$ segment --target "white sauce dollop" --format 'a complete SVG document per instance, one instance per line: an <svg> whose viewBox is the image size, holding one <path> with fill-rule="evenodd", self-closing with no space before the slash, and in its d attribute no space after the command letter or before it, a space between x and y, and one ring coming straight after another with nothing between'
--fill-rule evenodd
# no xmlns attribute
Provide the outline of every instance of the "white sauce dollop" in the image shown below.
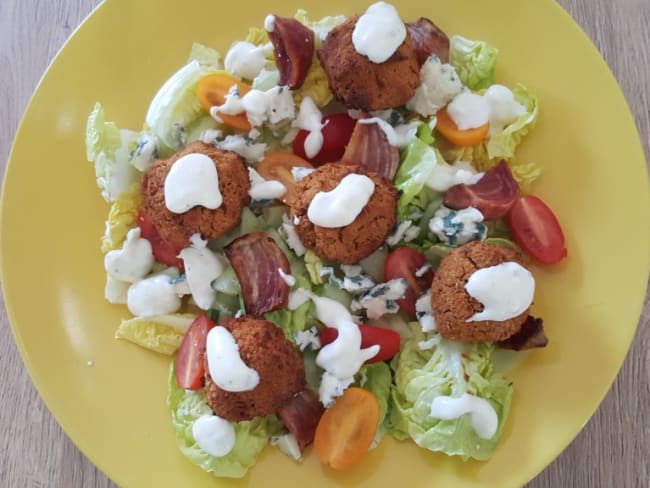
<svg viewBox="0 0 650 488"><path fill-rule="evenodd" d="M325 370L322 377L319 392L320 400L325 406L329 406L335 397L340 395L348 385L353 382L353 378L365 361L375 356L379 351L379 345L374 345L366 349L361 349L361 332L349 311L338 301L325 297L318 296L304 289L300 288L290 294L289 309L295 309L307 300L311 299L316 306L316 315L319 321L338 330L338 336L334 341L321 348L316 358L316 364Z"/></svg>
<svg viewBox="0 0 650 488"><path fill-rule="evenodd" d="M171 212L179 214L186 212L192 208L199 205L209 209L217 209L222 203L222 197L219 187L219 177L214 161L206 155L198 153L190 153L179 158L171 167L164 181L164 191L165 205Z"/></svg>
<svg viewBox="0 0 650 488"><path fill-rule="evenodd" d="M350 174L345 176L335 188L328 192L318 192L312 200L308 208L307 215L311 222L322 227L335 228L347 226L353 222L367 204L374 192L375 185L373 181L365 175Z"/></svg>
<svg viewBox="0 0 650 488"><path fill-rule="evenodd" d="M324 141L322 130L323 126L322 121L322 114L310 96L306 96L302 101L300 106L298 115L295 121L293 121L292 126L309 132L304 142L304 149L308 159L316 156L321 149Z"/></svg>
<svg viewBox="0 0 650 488"><path fill-rule="evenodd" d="M211 250L207 248L207 240L202 239L200 234L196 233L190 237L191 247L185 248L180 252L179 257L183 260L184 264L187 283L194 300L199 308L206 310L210 308L216 297L216 291L212 288L211 283L223 272L223 265L217 256Z"/></svg>
<svg viewBox="0 0 650 488"><path fill-rule="evenodd" d="M105 269L109 276L120 281L132 283L141 279L147 275L151 270L155 261L152 251L151 245L149 241L140 237L140 229L137 227L128 231L126 238L121 249L109 251L105 256L104 261Z"/></svg>
<svg viewBox="0 0 650 488"><path fill-rule="evenodd" d="M271 14L270 14L265 17L264 24L264 29L268 32L274 32L275 28L275 16Z"/></svg>
<svg viewBox="0 0 650 488"><path fill-rule="evenodd" d="M466 130L483 126L489 121L489 107L486 99L482 96L474 94L470 92L462 92L453 99L447 107L448 114L453 121L460 130Z"/></svg>
<svg viewBox="0 0 650 488"><path fill-rule="evenodd" d="M527 269L515 262L505 262L497 265L479 269L472 273L464 287L468 294L483 304L484 309L467 319L467 322L485 320L503 321L517 316L524 312L532 303L535 289L535 282L533 276Z"/></svg>
<svg viewBox="0 0 650 488"><path fill-rule="evenodd" d="M489 108L489 129L488 136L502 131L504 127L526 113L526 108L515 100L513 93L510 89L502 85L495 84L489 87L485 92L484 96Z"/></svg>
<svg viewBox="0 0 650 488"><path fill-rule="evenodd" d="M239 78L244 78L252 81L261 71L264 67L266 60L263 46L257 46L251 43L244 41L238 41L233 44L228 51L225 57L224 64L226 71Z"/></svg>
<svg viewBox="0 0 650 488"><path fill-rule="evenodd" d="M358 18L352 34L352 42L356 51L360 54L367 56L369 60L375 63L382 63L389 59L397 50L407 36L406 28L394 6L383 2L377 2L369 7L364 14Z"/></svg>
<svg viewBox="0 0 650 488"><path fill-rule="evenodd" d="M484 173L477 173L471 164L461 161L451 165L439 160L432 170L425 184L435 190L441 192L445 192L451 187L457 184L466 184L468 185L476 183L481 179Z"/></svg>
<svg viewBox="0 0 650 488"><path fill-rule="evenodd" d="M221 326L216 326L209 331L206 341L206 353L209 372L212 379L219 387L226 391L235 392L249 391L255 388L259 382L259 375L257 371L248 367L242 359L239 353L239 347L232 335L227 329Z"/></svg>
<svg viewBox="0 0 650 488"><path fill-rule="evenodd" d="M232 423L220 417L213 415L203 415L196 420L192 426L192 436L202 450L214 457L221 457L227 455L233 448L235 444L235 431Z"/></svg>
<svg viewBox="0 0 650 488"><path fill-rule="evenodd" d="M164 274L159 274L141 280L136 282L129 287L127 294L127 306L129 310L134 316L143 317L168 314L175 312L181 307L181 300L177 294L176 288L172 282L170 277Z"/></svg>
<svg viewBox="0 0 650 488"><path fill-rule="evenodd" d="M411 143L416 136L417 129L422 122L418 120L409 122L405 124L401 124L394 127L392 126L386 121L378 117L359 119L357 123L366 124L376 123L381 128L385 135L389 144L398 147L404 147Z"/></svg>
<svg viewBox="0 0 650 488"><path fill-rule="evenodd" d="M493 407L487 400L464 392L460 397L440 396L434 398L431 405L430 416L436 418L443 420L452 420L469 413L471 416L471 423L474 430L479 437L483 439L491 439L496 433L498 426L498 417Z"/></svg>

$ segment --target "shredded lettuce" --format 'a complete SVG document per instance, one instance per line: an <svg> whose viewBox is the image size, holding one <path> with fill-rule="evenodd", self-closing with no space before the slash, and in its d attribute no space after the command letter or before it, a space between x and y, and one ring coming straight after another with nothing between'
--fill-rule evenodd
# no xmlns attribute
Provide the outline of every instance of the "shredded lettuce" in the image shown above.
<svg viewBox="0 0 650 488"><path fill-rule="evenodd" d="M391 364L395 372L395 383L392 391L393 405L389 424L391 433L400 438L411 438L420 446L433 451L441 451L448 455L454 455L481 460L488 459L496 447L509 411L513 385L501 375L494 372L491 360L494 344L482 343L470 345L441 340L430 349L421 350L418 344L427 339L417 323L411 323L411 335L403 345L401 351ZM471 424L470 415L466 414L452 420L441 420L430 416L431 403L438 395L457 397L465 393L475 395L488 401L497 413L498 425L496 433L491 439L484 439L478 436Z"/></svg>
<svg viewBox="0 0 650 488"><path fill-rule="evenodd" d="M142 199L140 192L140 183L133 183L130 188L119 194L111 206L107 217L105 233L102 239L101 251L104 253L120 248L129 230L137 225L137 215Z"/></svg>
<svg viewBox="0 0 650 488"><path fill-rule="evenodd" d="M172 425L175 431L177 443L182 453L194 464L218 477L241 478L256 461L258 456L267 444L271 436L280 430L281 424L275 416L257 417L249 421L234 422L236 438L234 447L227 455L220 457L211 456L200 448L194 439L192 432L192 425L200 416L213 414L206 401L204 390L186 390L179 388L176 384L174 370L174 363L172 362L168 378L168 389L167 404L171 412Z"/></svg>
<svg viewBox="0 0 650 488"><path fill-rule="evenodd" d="M458 35L454 35L450 40L450 63L455 69L464 85L473 90L478 90L486 88L493 84L495 79L495 70L498 50L494 47L485 42L481 41L470 40Z"/></svg>
<svg viewBox="0 0 650 488"><path fill-rule="evenodd" d="M116 339L124 339L134 343L142 347L163 354L172 355L179 347L186 331L196 317L196 315L190 314L169 314L143 318L137 317L122 321L115 334Z"/></svg>

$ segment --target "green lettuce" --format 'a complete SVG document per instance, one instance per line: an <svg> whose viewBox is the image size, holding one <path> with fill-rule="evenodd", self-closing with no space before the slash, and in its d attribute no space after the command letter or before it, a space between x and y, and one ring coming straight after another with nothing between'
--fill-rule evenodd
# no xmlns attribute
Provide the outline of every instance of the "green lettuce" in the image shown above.
<svg viewBox="0 0 650 488"><path fill-rule="evenodd" d="M217 70L222 69L222 65L221 56L219 52L202 44L194 42L192 46L188 58L188 63L195 60L199 62L203 67L216 69Z"/></svg>
<svg viewBox="0 0 650 488"><path fill-rule="evenodd" d="M390 431L398 438L411 438L420 446L433 451L441 451L448 455L454 455L481 460L488 459L496 447L508 414L512 393L512 384L501 375L494 372L491 360L494 345L487 343L469 345L441 340L430 349L421 350L418 346L419 342L427 339L415 322L411 327L412 334L405 342L400 353L392 362L395 373L395 382L392 392L393 404L390 421ZM454 420L442 420L430 417L430 409L433 399L439 396L457 397L466 393L488 400L498 416L498 427L495 435L490 439L483 439L476 434L471 424L470 415L466 414Z"/></svg>
<svg viewBox="0 0 650 488"><path fill-rule="evenodd" d="M454 147L443 152L446 160L461 160L470 162L478 171L485 171L495 166L502 160L506 160L511 169L513 176L523 190L527 190L530 184L541 175L541 168L533 163L519 163L515 157L515 151L525 135L534 127L538 117L539 110L537 98L522 84L518 84L513 90L514 99L524 107L526 111L522 115L495 134L491 135L484 141L478 145L466 147Z"/></svg>
<svg viewBox="0 0 650 488"><path fill-rule="evenodd" d="M382 425L388 411L392 378L390 367L383 361L364 365L355 376L355 381L354 385L365 389L373 393L377 399L379 404L379 425Z"/></svg>
<svg viewBox="0 0 650 488"><path fill-rule="evenodd" d="M123 192L127 191L131 185L139 180L140 174L130 162L133 149L137 144L140 135L133 131L118 128L115 123L106 120L105 111L100 103L96 103L87 120L85 140L87 160L94 164L98 187L102 190L102 196L107 202L112 202Z"/></svg>
<svg viewBox="0 0 650 488"><path fill-rule="evenodd" d="M207 403L204 390L186 390L179 388L176 384L174 370L174 363L172 362L168 378L168 389L167 404L171 412L171 418L178 446L182 453L194 464L218 477L241 478L256 461L259 454L268 443L271 436L280 430L281 424L275 416L257 417L249 421L234 422L236 438L234 447L227 455L220 457L211 456L199 447L192 434L192 425L200 416L213 414Z"/></svg>
<svg viewBox="0 0 650 488"><path fill-rule="evenodd" d="M111 206L106 223L105 233L102 239L101 251L104 253L121 248L122 245L129 230L137 225L137 215L142 199L140 191L140 185L137 181L127 190L119 194Z"/></svg>
<svg viewBox="0 0 650 488"><path fill-rule="evenodd" d="M463 84L472 90L478 90L486 88L493 84L495 79L495 70L498 51L496 48L483 41L476 41L467 39L461 36L456 35L451 38L449 51L450 63L455 69Z"/></svg>
<svg viewBox="0 0 650 488"><path fill-rule="evenodd" d="M175 314L177 313L142 318L138 317L122 321L115 334L115 338L127 340L147 349L163 354L172 355L177 350L181 343L185 333L197 315L192 314Z"/></svg>

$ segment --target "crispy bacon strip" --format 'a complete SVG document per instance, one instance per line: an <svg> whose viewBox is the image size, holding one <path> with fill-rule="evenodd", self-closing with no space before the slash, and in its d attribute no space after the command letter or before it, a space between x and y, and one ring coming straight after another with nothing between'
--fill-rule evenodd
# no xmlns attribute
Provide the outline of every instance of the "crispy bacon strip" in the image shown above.
<svg viewBox="0 0 650 488"><path fill-rule="evenodd" d="M397 148L389 143L385 134L378 124L374 123L368 124L357 122L351 136L342 158L343 163L360 165L367 170L375 173L391 181L396 173L399 162L399 152Z"/></svg>
<svg viewBox="0 0 650 488"><path fill-rule="evenodd" d="M280 85L286 85L291 89L299 88L303 84L313 58L314 44L314 32L293 18L274 16L273 29L267 32L274 48L274 57L280 73Z"/></svg>
<svg viewBox="0 0 650 488"><path fill-rule="evenodd" d="M502 161L496 166L487 171L477 183L471 185L461 184L450 187L444 197L444 205L453 209L463 209L469 207L474 207L480 210L486 220L496 219L505 215L517 199L519 188L506 162Z"/></svg>
<svg viewBox="0 0 650 488"><path fill-rule="evenodd" d="M279 269L288 274L290 273L290 266L286 256L273 240L265 232L248 233L236 239L225 248L225 252L236 274L239 281L246 312L248 315L260 316L264 313L280 308L286 307L288 302L289 287L279 273Z"/></svg>
<svg viewBox="0 0 650 488"><path fill-rule="evenodd" d="M278 416L285 426L295 437L301 449L312 443L317 425L324 410L323 406L314 393L307 388L291 397L278 411Z"/></svg>
<svg viewBox="0 0 650 488"><path fill-rule="evenodd" d="M519 331L517 333L505 340L497 342L498 347L519 351L534 348L545 347L548 343L548 339L545 334L543 328L543 320L529 315Z"/></svg>
<svg viewBox="0 0 650 488"><path fill-rule="evenodd" d="M429 19L423 17L414 22L405 24L413 42L419 65L421 66L431 54L435 54L443 63L447 63L449 56L449 47L450 43L446 34Z"/></svg>

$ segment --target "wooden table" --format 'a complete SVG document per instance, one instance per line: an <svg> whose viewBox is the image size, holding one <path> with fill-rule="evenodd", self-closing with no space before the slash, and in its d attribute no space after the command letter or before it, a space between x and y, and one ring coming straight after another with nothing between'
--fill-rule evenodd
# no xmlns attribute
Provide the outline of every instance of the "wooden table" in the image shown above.
<svg viewBox="0 0 650 488"><path fill-rule="evenodd" d="M574 441L558 459L529 484L529 488L550 487L650 487L649 457L650 453L650 330L650 300L647 294L644 309L632 348L611 390L594 416ZM43 404L32 385L12 339L3 305L0 309L0 383L2 387L0 398L0 487L28 487L97 488L115 486L93 466L65 435ZM49 62L72 31L100 1L94 0L37 1L33 0L0 0L0 92L3 96L0 111L0 171L4 172L7 156L16 127L30 95ZM575 18L595 43L619 81L635 116L648 161L650 153L650 2L646 0L559 0L560 4Z"/></svg>

